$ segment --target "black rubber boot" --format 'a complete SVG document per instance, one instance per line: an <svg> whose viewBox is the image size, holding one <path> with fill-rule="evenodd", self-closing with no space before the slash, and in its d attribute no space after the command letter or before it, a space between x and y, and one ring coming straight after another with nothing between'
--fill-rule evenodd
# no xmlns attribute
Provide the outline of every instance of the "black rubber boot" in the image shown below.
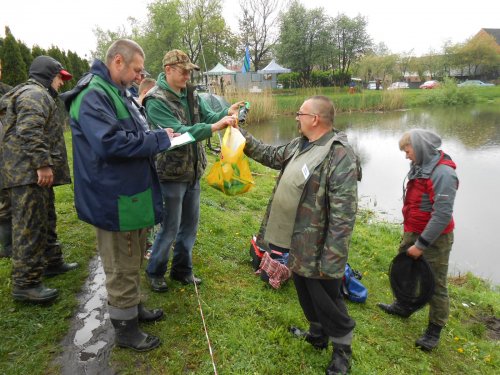
<svg viewBox="0 0 500 375"><path fill-rule="evenodd" d="M396 299L392 304L390 304L378 303L377 306L387 313L392 315L396 315L404 318L408 318L409 317L413 314L414 310L401 305Z"/></svg>
<svg viewBox="0 0 500 375"><path fill-rule="evenodd" d="M63 274L67 272L71 271L79 267L78 263L64 263L63 261L63 263L55 265L51 265L47 266L45 270L43 275L46 277L52 277Z"/></svg>
<svg viewBox="0 0 500 375"><path fill-rule="evenodd" d="M308 331L303 331L297 327L293 326L289 328L289 332L293 334L297 338L303 339L312 345L315 349L322 350L328 348L329 338L321 332L314 332L313 328Z"/></svg>
<svg viewBox="0 0 500 375"><path fill-rule="evenodd" d="M164 313L162 309L154 309L150 310L146 309L142 303L141 302L138 306L138 321L141 322L152 322L160 320L163 317Z"/></svg>
<svg viewBox="0 0 500 375"><path fill-rule="evenodd" d="M441 331L443 327L430 322L424 334L417 340L416 339L415 345L424 351L430 351L438 345Z"/></svg>
<svg viewBox="0 0 500 375"><path fill-rule="evenodd" d="M139 352L149 351L159 346L161 342L159 338L148 334L139 329L138 324L138 316L130 320L124 320L110 319L115 330L115 344L120 347L132 349Z"/></svg>
<svg viewBox="0 0 500 375"><path fill-rule="evenodd" d="M351 366L352 349L350 345L346 345L338 344L334 343L332 359L329 365L326 370L326 375L330 375L347 374Z"/></svg>
<svg viewBox="0 0 500 375"><path fill-rule="evenodd" d="M39 285L34 287L29 287L25 288L14 286L12 290L12 296L14 300L35 303L48 303L54 301L58 297L58 293L57 289L46 288L43 284Z"/></svg>

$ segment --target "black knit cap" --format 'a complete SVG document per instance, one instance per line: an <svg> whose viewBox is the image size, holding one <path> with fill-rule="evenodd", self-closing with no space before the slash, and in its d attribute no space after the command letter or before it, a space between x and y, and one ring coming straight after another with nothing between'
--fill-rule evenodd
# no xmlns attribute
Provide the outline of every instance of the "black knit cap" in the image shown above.
<svg viewBox="0 0 500 375"><path fill-rule="evenodd" d="M397 255L392 261L390 266L389 273L390 282L392 290L394 296L401 305L415 311L424 306L430 299L434 293L435 281L433 273L428 263L423 256L415 259L407 255L405 251Z"/></svg>

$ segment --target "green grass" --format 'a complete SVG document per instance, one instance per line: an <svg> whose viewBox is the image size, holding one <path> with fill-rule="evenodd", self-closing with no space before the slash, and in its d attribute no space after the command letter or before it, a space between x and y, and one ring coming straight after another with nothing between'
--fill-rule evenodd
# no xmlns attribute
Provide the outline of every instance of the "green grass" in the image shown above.
<svg viewBox="0 0 500 375"><path fill-rule="evenodd" d="M274 92L277 102L277 111L284 114L292 114L296 112L306 98L315 95L325 95L331 98L335 104L336 112L375 111L389 111L399 109L426 106L456 106L477 103L500 104L500 86L488 87L474 87L458 88L453 80L446 80L441 88L429 90L415 89L377 91L373 90L366 90L351 95L347 94L347 88L343 90L338 88L315 88L297 89L275 90Z"/></svg>
<svg viewBox="0 0 500 375"><path fill-rule="evenodd" d="M199 288L199 296L214 354L218 374L323 374L332 353L317 351L304 342L292 338L286 328L291 325L307 326L297 299L293 284L289 282L278 290L273 290L253 274L248 253L250 236L258 230L277 173L252 162L251 166L257 185L248 193L235 197L228 197L202 183L200 228L193 256L195 272L205 281ZM352 374L494 374L500 372L498 342L488 338L484 317L498 316L500 305L499 292L483 281L469 274L455 280L450 286L451 316L438 349L428 355L415 348L413 343L426 326L427 308L406 320L385 315L375 306L378 301L390 302L391 296L387 275L389 262L395 254L400 236L399 226L376 222L372 214L362 211L358 216L350 252L349 263L364 274L362 281L370 291L366 304L347 303L349 310L357 323L353 345L354 354ZM57 187L58 232L68 261L78 261L82 267L77 271L45 281L48 286L59 288L61 296L53 305L42 307L13 302L10 296L10 260L0 259L0 374L56 374L60 372L53 360L63 350L59 344L69 326L69 320L76 310L77 295L86 278L88 262L95 253L95 241L93 228L77 220L73 207L71 186ZM159 349L141 354L124 349L114 348L110 364L121 374L212 374L213 369L198 307L198 299L193 287L170 282L170 290L164 294L151 293L143 277L142 285L147 307L163 307L166 315L164 320L144 327L145 331L161 336L163 344Z"/></svg>

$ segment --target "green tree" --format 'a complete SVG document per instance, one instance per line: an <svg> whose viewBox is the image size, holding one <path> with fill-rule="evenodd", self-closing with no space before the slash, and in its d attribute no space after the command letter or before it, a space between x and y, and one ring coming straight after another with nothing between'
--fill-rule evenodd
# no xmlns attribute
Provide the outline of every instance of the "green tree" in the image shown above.
<svg viewBox="0 0 500 375"><path fill-rule="evenodd" d="M28 48L26 44L20 40L17 40L17 44L18 44L21 55L26 67L28 67L29 68L34 58L30 49L31 48Z"/></svg>
<svg viewBox="0 0 500 375"><path fill-rule="evenodd" d="M131 34L127 32L124 26L120 26L114 31L109 30L105 30L97 26L93 31L96 38L96 49L91 52L91 57L104 61L107 50L112 43L114 41L121 38L131 38Z"/></svg>
<svg viewBox="0 0 500 375"><path fill-rule="evenodd" d="M282 7L281 0L256 0L252 1L240 0L241 16L238 21L240 30L239 36L243 47L239 50L243 57L247 44L251 52L251 61L256 72L270 61L270 54L278 39L278 30L279 14Z"/></svg>
<svg viewBox="0 0 500 375"><path fill-rule="evenodd" d="M415 71L412 68L415 57L412 48L410 51L404 52L398 56L397 66L398 70L398 72L397 76L393 76L398 80L404 80L406 76Z"/></svg>
<svg viewBox="0 0 500 375"><path fill-rule="evenodd" d="M311 73L315 64L318 64L323 55L324 47L323 43L326 30L326 23L327 19L322 8L308 10L298 1L296 0L291 3L289 8L282 16L280 22L280 39L276 49L277 53L278 59L284 63L292 69L301 73L302 81L303 85L309 85Z"/></svg>
<svg viewBox="0 0 500 375"><path fill-rule="evenodd" d="M5 36L3 47L2 70L2 81L9 85L14 86L27 80L28 76L27 71L27 67L23 59L19 45L12 34L8 26L5 26Z"/></svg>
<svg viewBox="0 0 500 375"><path fill-rule="evenodd" d="M47 55L47 51L43 49L37 45L34 45L32 48L31 52L33 59L39 56L43 55Z"/></svg>
<svg viewBox="0 0 500 375"><path fill-rule="evenodd" d="M339 69L341 73L347 73L350 69L352 64L359 60L372 46L372 42L366 30L367 22L365 18L359 15L351 19L344 14L340 14L333 21L329 28L330 34L330 40L332 40L334 48L331 48L332 54L332 67Z"/></svg>
<svg viewBox="0 0 500 375"><path fill-rule="evenodd" d="M493 36L480 33L466 42L458 51L462 65L468 68L470 75L475 76L483 75L486 76L497 77L500 72L500 47Z"/></svg>
<svg viewBox="0 0 500 375"><path fill-rule="evenodd" d="M180 6L180 1L176 0L158 0L148 5L148 15L146 23L143 28L143 32L137 41L144 49L146 56L146 69L156 77L163 69L162 60L166 52L172 49L181 48L181 36L179 31L181 27Z"/></svg>
<svg viewBox="0 0 500 375"><path fill-rule="evenodd" d="M215 65L220 61L224 63L235 56L235 51L231 47L234 43L234 37L227 26L225 21L221 14L222 4L220 0L186 0L180 5L181 28L181 32L183 48L193 62L199 65L206 70Z"/></svg>

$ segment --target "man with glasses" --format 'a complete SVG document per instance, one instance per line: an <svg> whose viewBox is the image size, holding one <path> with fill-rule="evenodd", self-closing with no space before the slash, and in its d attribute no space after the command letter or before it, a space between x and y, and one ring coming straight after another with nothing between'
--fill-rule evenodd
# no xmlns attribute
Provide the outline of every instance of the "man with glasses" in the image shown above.
<svg viewBox="0 0 500 375"><path fill-rule="evenodd" d="M211 136L213 132L236 124L235 116L243 102L238 102L219 112L213 112L205 101L198 96L193 86L188 83L192 70L199 70L199 67L191 62L187 54L179 50L171 50L164 55L163 62L164 71L158 77L156 86L150 90L144 99L148 121L152 127L170 127L177 133L189 132L197 141L157 155L157 169L161 184L164 205L162 226L152 246L152 253L145 273L154 292L165 292L168 288L164 276L167 271L170 249L174 243L172 264L170 270L170 278L185 285L195 283L199 285L202 280L194 276L192 268L192 250L196 237L199 218L200 194L200 181L207 164L205 152L201 142Z"/></svg>
<svg viewBox="0 0 500 375"><path fill-rule="evenodd" d="M309 331L304 331L294 327L289 328L292 334L305 340L318 349L327 349L330 340L333 344L332 359L325 374L346 374L350 366L352 337L355 323L348 313L340 289L348 256L348 249L357 210L357 181L360 176L356 156L348 142L345 134L333 129L334 105L326 96L313 96L305 101L295 115L300 136L281 146L264 145L243 129L241 130L246 139L245 154L266 166L281 170L256 241L265 248L289 254L288 266L292 273L300 305L309 323Z"/></svg>

